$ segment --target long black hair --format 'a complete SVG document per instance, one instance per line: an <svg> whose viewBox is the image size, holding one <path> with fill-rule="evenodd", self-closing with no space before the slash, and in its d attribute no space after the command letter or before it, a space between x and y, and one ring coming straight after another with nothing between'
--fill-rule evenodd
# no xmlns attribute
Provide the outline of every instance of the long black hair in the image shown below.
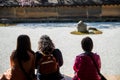
<svg viewBox="0 0 120 80"><path fill-rule="evenodd" d="M30 39L28 35L21 35L19 36L18 36L17 40L17 44L14 57L12 58L15 59L16 58L20 60L25 61L29 60L30 58L28 54L28 51L33 52L31 53L35 53L31 50L31 44Z"/></svg>

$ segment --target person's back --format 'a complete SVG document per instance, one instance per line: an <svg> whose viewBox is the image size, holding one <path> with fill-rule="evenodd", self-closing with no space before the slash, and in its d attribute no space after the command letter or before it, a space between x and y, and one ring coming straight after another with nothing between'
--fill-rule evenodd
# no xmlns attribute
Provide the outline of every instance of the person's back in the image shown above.
<svg viewBox="0 0 120 80"><path fill-rule="evenodd" d="M11 79L9 80L28 80L28 77L31 78L35 77L34 76L35 62L35 57L34 53L31 49L31 44L29 36L25 35L20 35L17 39L17 45L16 50L13 51L10 57L11 72Z"/></svg>
<svg viewBox="0 0 120 80"><path fill-rule="evenodd" d="M11 80L28 80L26 79L26 75L24 75L24 74L20 67L19 63L17 59L13 60L13 55L14 57L15 52L13 52L10 58L11 60L11 64L12 62L11 67L12 71L11 72L12 76L11 74ZM28 52L29 56L30 56L30 60L29 60L25 62L22 61L22 65L25 71L26 72L32 76L32 75L34 72L33 73L34 69L35 57L31 52Z"/></svg>
<svg viewBox="0 0 120 80"><path fill-rule="evenodd" d="M93 63L91 59L88 55L85 54L87 53L83 53L81 54L77 56L76 55L76 60L74 66L73 67L75 71L80 70L77 72L77 76L81 79L79 80L89 80L87 79L92 80L99 80L99 76ZM100 60L99 62L100 58L99 55L98 55L94 53L93 52L92 56L95 60L97 64L99 67L100 69Z"/></svg>
<svg viewBox="0 0 120 80"><path fill-rule="evenodd" d="M100 71L101 65L100 56L98 54L91 52L93 47L93 43L91 38L87 37L83 39L81 43L82 45L82 47L85 52L76 56L75 62L73 66L74 72L75 70L75 76L74 74L73 80L100 80L100 77L98 73L95 65L92 59L90 58L92 57L97 65L97 66Z"/></svg>
<svg viewBox="0 0 120 80"><path fill-rule="evenodd" d="M60 72L60 68L63 64L63 59L61 51L59 49L55 49L55 47L52 41L49 36L45 35L44 35L42 36L41 37L39 43L39 51L36 52L36 66L38 70L38 71L40 74L39 78L41 79L39 80L61 80L63 77ZM44 53L46 55L52 54L55 59L55 60L58 64L57 72L54 64L53 67L54 65L53 72L50 72L50 74L46 74L48 75L42 73L40 70L41 65L40 64L39 62L41 61L43 55L42 54ZM45 60L45 64L46 63L52 62L50 61L46 62ZM46 66L46 69L48 69L48 66ZM49 70L44 70L47 71Z"/></svg>

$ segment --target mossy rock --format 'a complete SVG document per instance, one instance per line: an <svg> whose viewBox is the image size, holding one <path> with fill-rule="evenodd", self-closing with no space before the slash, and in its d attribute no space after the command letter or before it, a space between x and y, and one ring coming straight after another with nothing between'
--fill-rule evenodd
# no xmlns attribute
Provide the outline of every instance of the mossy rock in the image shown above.
<svg viewBox="0 0 120 80"><path fill-rule="evenodd" d="M102 34L102 31L98 30L92 30L92 31L87 33L75 31L69 32L72 34L79 35L92 34Z"/></svg>

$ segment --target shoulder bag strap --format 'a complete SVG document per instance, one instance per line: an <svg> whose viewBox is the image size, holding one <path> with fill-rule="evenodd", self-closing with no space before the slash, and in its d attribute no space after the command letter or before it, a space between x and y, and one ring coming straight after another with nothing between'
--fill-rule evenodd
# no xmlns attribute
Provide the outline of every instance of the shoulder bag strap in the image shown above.
<svg viewBox="0 0 120 80"><path fill-rule="evenodd" d="M28 80L32 80L28 74L23 67L21 62L18 58L18 63L20 67L27 79Z"/></svg>
<svg viewBox="0 0 120 80"><path fill-rule="evenodd" d="M92 60L94 64L99 75L101 75L101 74L95 61L91 54L88 54L88 55Z"/></svg>

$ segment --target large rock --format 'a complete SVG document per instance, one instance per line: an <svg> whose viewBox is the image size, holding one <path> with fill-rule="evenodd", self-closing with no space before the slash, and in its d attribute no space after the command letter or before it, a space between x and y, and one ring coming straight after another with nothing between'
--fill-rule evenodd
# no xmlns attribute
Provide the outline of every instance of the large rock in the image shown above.
<svg viewBox="0 0 120 80"><path fill-rule="evenodd" d="M77 27L78 32L86 32L84 33L89 32L87 30L87 26L84 22L83 24L83 21L79 21Z"/></svg>

